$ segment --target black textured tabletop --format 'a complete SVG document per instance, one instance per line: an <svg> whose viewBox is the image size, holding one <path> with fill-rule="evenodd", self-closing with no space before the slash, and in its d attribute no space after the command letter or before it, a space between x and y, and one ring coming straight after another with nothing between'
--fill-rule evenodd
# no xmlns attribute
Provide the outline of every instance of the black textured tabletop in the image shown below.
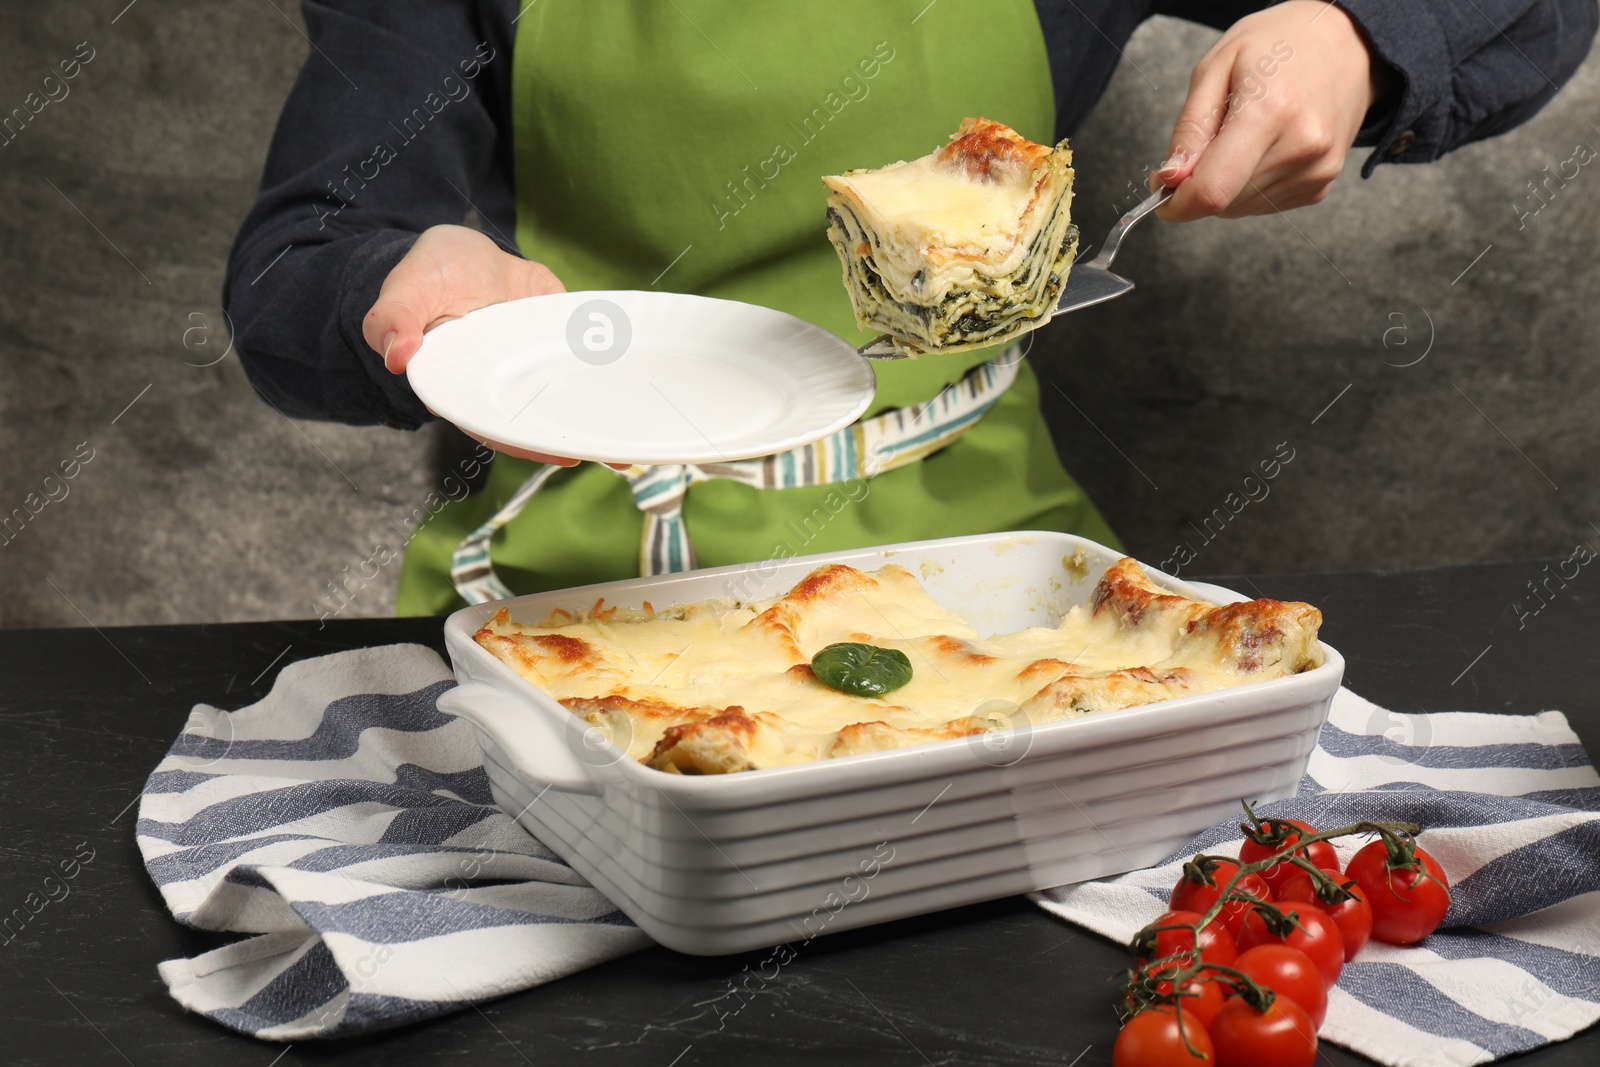
<svg viewBox="0 0 1600 1067"><path fill-rule="evenodd" d="M555 1065L774 1063L1107 1065L1116 1031L1112 975L1128 963L1123 949L1014 898L818 939L736 1013L710 1007L762 954L707 959L653 949L441 1019L370 1038L279 1046L242 1038L176 1006L156 974L158 961L198 953L221 942L172 922L141 864L132 834L139 788L197 702L233 709L263 696L282 664L341 649L405 640L443 647L439 620L334 621L0 632L0 851L0 1022L0 1064L115 1064L161 1067L218 1063L290 1067L298 1063ZM1384 574L1312 575L1221 579L1244 593L1313 602L1325 612L1324 638L1346 655L1348 686L1395 711L1565 712L1592 753L1600 743L1600 707L1593 675L1600 641L1600 578L1549 581L1542 563L1516 563ZM1600 1029L1514 1060L1543 1067L1600 1063ZM1368 1062L1326 1044L1324 1065ZM76 858L77 877L45 883L63 860Z"/></svg>

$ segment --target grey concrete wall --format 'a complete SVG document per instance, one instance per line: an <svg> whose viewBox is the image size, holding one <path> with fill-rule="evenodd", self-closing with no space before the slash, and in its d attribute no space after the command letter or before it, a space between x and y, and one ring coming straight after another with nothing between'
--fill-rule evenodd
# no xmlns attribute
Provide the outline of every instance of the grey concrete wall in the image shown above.
<svg viewBox="0 0 1600 1067"><path fill-rule="evenodd" d="M1355 568L1565 554L1598 523L1595 256L1600 181L1587 169L1519 233L1512 205L1544 164L1566 159L1578 141L1600 144L1600 66L1592 59L1566 94L1528 127L1430 168L1389 168L1367 183L1350 171L1328 204L1288 217L1174 227L1154 223L1136 234L1118 265L1141 286L1130 298L1058 323L1035 346L1062 452L1136 553L1158 564L1187 540L1196 572ZM232 355L217 300L226 248L251 199L276 110L306 50L291 4L100 0L91 5L0 3L0 111L16 105L85 40L95 56L0 156L0 511L11 512L66 462L76 476L0 548L0 626L72 625L315 616L330 583L371 556L425 500L436 476L433 437L287 421L253 395ZM1143 164L1159 158L1191 64L1213 35L1164 19L1142 29L1096 118L1077 140L1081 224L1088 241L1109 227ZM392 609L394 566L360 590L344 614L383 614ZM1283 442L1295 457L1247 504L1244 477ZM1207 536L1190 526L1222 507Z"/></svg>
<svg viewBox="0 0 1600 1067"><path fill-rule="evenodd" d="M1358 175L1365 151L1353 156L1327 202L1280 216L1139 228L1116 263L1140 287L1124 299L1058 321L1035 350L1061 452L1135 552L1158 564L1186 542L1196 553L1191 573L1375 568L1571 554L1580 538L1600 547L1600 280L1600 159L1588 165L1524 225L1514 205L1532 206L1526 183L1571 157L1578 143L1600 149L1600 60L1591 55L1570 85L1533 121L1503 137L1467 147L1430 166L1384 166L1368 181ZM1144 164L1159 160L1186 88L1188 68L1215 36L1199 27L1159 19L1141 30L1093 119L1073 144L1084 196L1075 211L1087 241L1105 233ZM1226 499L1284 441L1296 457L1251 502Z"/></svg>

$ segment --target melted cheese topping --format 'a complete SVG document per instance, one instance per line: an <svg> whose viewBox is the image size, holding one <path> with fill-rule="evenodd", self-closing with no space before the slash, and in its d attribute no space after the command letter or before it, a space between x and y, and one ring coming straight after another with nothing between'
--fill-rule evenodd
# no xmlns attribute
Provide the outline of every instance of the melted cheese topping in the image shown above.
<svg viewBox="0 0 1600 1067"><path fill-rule="evenodd" d="M1058 297L1076 250L1076 232L1069 222L1072 184L1071 153L1065 142L1053 148L1035 144L1000 123L969 117L947 146L920 159L823 178L829 189L829 234L844 267L846 284L859 326L884 330L923 349L957 350L999 343L1046 321Z"/></svg>
<svg viewBox="0 0 1600 1067"><path fill-rule="evenodd" d="M938 606L909 572L892 564L870 574L839 564L816 569L781 598L747 607L706 601L663 613L622 613L599 606L575 621L545 620L555 625L527 626L512 621L504 608L475 635L477 641L640 761L667 771L710 773L771 767L1042 723L1290 673L1322 663L1316 633L1321 615L1308 605L1261 600L1221 608L1165 593L1149 583L1136 563L1127 558L1108 570L1089 605L1072 608L1057 627L1038 627L982 638L962 619ZM881 698L852 696L823 684L810 672L809 659L824 647L844 640L903 650L913 665L911 681Z"/></svg>
<svg viewBox="0 0 1600 1067"><path fill-rule="evenodd" d="M1006 270L1008 258L1020 258L1028 222L1038 222L1028 214L1036 193L1036 184L1028 172L1011 171L1005 180L973 180L964 170L943 164L935 154L912 161L898 163L873 171L864 171L824 179L831 189L848 194L868 212L879 231L897 246L924 249L930 257L963 253L987 258L998 271Z"/></svg>

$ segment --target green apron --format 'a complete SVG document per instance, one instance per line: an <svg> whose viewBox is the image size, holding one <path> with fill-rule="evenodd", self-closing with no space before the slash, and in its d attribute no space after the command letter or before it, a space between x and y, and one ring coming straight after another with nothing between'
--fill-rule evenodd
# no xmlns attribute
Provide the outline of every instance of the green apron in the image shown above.
<svg viewBox="0 0 1600 1067"><path fill-rule="evenodd" d="M1050 142L1054 115L1048 59L1032 0L879 0L814 0L794 5L702 0L544 0L527 8L517 26L512 82L518 244L528 257L548 265L570 290L658 288L750 302L795 314L862 344L825 227L823 174L915 158L942 144L964 116L980 115L1004 122L1035 141ZM899 541L1012 529L1064 530L1114 545L1117 540L1092 504L1059 464L1039 408L1037 380L1025 363L1017 380L990 412L954 443L921 462L877 475L866 492L819 529L794 522L839 496L833 485L768 490L719 479L696 483L682 512L702 568ZM585 464L557 473L493 543L494 569L512 590L523 593L637 576L643 518L624 479L604 466ZM535 468L530 462L497 456L484 491L437 509L409 542L396 606L399 615L442 614L463 604L449 578L451 551L510 497ZM869 414L926 400L996 353L992 350L875 364L879 389Z"/></svg>

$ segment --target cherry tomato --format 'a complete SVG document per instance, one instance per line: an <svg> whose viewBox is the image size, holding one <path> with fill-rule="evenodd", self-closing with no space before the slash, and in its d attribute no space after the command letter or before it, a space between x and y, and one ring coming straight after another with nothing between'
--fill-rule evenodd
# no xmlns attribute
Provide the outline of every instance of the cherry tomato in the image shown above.
<svg viewBox="0 0 1600 1067"><path fill-rule="evenodd" d="M1317 1057L1317 1039L1312 1021L1296 1002L1280 996L1262 1013L1242 998L1236 997L1228 1001L1208 1029L1216 1055L1216 1067L1312 1067Z"/></svg>
<svg viewBox="0 0 1600 1067"><path fill-rule="evenodd" d="M1309 903L1322 909L1339 927L1344 945L1344 959L1349 962L1364 948L1372 935L1373 919L1371 908L1359 883L1351 881L1345 887L1352 898L1332 904L1324 904L1318 897L1310 875L1302 871L1299 875L1285 882L1282 891L1276 894L1278 903Z"/></svg>
<svg viewBox="0 0 1600 1067"><path fill-rule="evenodd" d="M1205 1027L1187 1010L1175 1011L1169 1006L1157 1006L1142 1011L1132 1017L1118 1035L1113 1050L1113 1067L1211 1067L1215 1062L1213 1046ZM1179 1018L1183 1021L1180 1034Z"/></svg>
<svg viewBox="0 0 1600 1067"><path fill-rule="evenodd" d="M1328 995L1322 974L1314 962L1303 951L1281 944L1268 944L1254 947L1241 953L1233 966L1259 984L1272 989L1277 994L1298 1004L1310 1018L1315 1028L1320 1028L1326 1015Z"/></svg>
<svg viewBox="0 0 1600 1067"><path fill-rule="evenodd" d="M1319 908L1309 905L1291 907L1279 905L1284 914L1295 916L1301 928L1292 930L1284 938L1272 933L1261 913L1254 911L1245 918L1238 946L1245 951L1262 944L1286 944L1303 952L1315 963L1328 988L1336 983L1344 963L1344 944L1341 932L1335 921Z"/></svg>
<svg viewBox="0 0 1600 1067"><path fill-rule="evenodd" d="M1372 938L1391 944L1406 945L1417 942L1439 928L1451 902L1447 878L1435 859L1419 847L1414 852L1423 872L1407 868L1391 869L1388 864L1388 849L1381 839L1363 847L1352 859L1345 874L1358 882L1365 894L1372 913Z"/></svg>
<svg viewBox="0 0 1600 1067"><path fill-rule="evenodd" d="M1221 891L1239 870L1240 864L1230 860L1220 860L1212 873L1214 885L1190 880L1187 875L1181 877L1170 898L1169 907L1174 910L1193 911L1204 915L1220 897ZM1217 920L1232 934L1237 936L1244 917L1252 908L1250 904L1240 901L1231 901L1224 905ZM1251 873L1242 877L1234 888L1235 892L1250 894L1268 902L1272 901L1271 891L1259 875Z"/></svg>
<svg viewBox="0 0 1600 1067"><path fill-rule="evenodd" d="M1222 1007L1227 997L1219 982L1194 979L1185 985L1181 1000L1182 1008L1197 1019L1202 1025L1208 1027ZM1171 982L1160 982L1156 990L1163 996L1172 994L1173 986Z"/></svg>
<svg viewBox="0 0 1600 1067"><path fill-rule="evenodd" d="M1240 848L1239 859L1241 864L1250 864L1267 858L1300 840L1301 834L1292 832L1287 834L1280 845L1259 844L1248 836ZM1337 873L1340 865L1334 848L1329 841L1315 841L1296 851L1319 868ZM1282 882L1297 874L1304 874L1303 870L1293 863L1281 861L1262 872L1262 878L1276 895ZM1307 823L1292 819L1264 819L1261 825L1270 832L1280 826L1294 827L1308 835L1317 833L1316 829Z"/></svg>
<svg viewBox="0 0 1600 1067"><path fill-rule="evenodd" d="M1148 939L1142 932L1135 955L1141 966L1151 959L1161 959L1195 948L1194 933L1187 929L1160 930ZM1200 956L1204 962L1228 966L1237 958L1238 950L1234 937L1221 923L1220 918L1208 924L1200 930ZM1192 911L1168 911L1156 919L1150 926L1157 927L1178 924L1194 925L1200 922L1202 915Z"/></svg>

